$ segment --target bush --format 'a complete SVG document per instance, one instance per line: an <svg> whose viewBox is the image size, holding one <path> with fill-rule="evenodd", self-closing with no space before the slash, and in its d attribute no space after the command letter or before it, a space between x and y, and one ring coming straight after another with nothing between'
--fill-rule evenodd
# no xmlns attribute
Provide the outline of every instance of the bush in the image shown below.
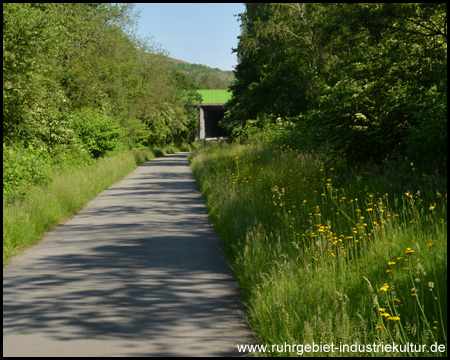
<svg viewBox="0 0 450 360"><path fill-rule="evenodd" d="M22 195L26 192L26 185L44 184L49 182L51 178L51 158L49 153L45 147L29 145L26 147L19 145L9 146L3 143L3 195L9 198L13 198Z"/></svg>
<svg viewBox="0 0 450 360"><path fill-rule="evenodd" d="M21 144L9 145L3 143L3 193L7 201L12 201L16 198L20 198L29 192L30 188L37 185L44 185L51 182L56 172L62 172L72 168L80 168L85 165L90 163L92 159L87 152L81 147L68 149L61 144L51 149L47 148L43 143L37 143L25 145Z"/></svg>
<svg viewBox="0 0 450 360"><path fill-rule="evenodd" d="M82 141L84 145L94 159L101 157L119 150L124 149L125 145L123 142L125 132L123 128L115 118L105 115L101 110L88 108L83 108L76 111L73 116L73 122L75 131Z"/></svg>
<svg viewBox="0 0 450 360"><path fill-rule="evenodd" d="M297 116L284 118L272 116L258 117L257 120L247 120L245 126L235 128L233 139L242 143L265 144L271 144L281 146L289 146L293 148L307 150L322 148L326 147L327 143L323 138L322 132L319 127L315 125L314 110L305 115L301 114Z"/></svg>
<svg viewBox="0 0 450 360"><path fill-rule="evenodd" d="M197 124L196 113L179 106L173 104L165 103L148 116L145 121L149 126L148 146L156 146L175 145L179 146L184 143L191 143L193 140L192 136L196 133Z"/></svg>

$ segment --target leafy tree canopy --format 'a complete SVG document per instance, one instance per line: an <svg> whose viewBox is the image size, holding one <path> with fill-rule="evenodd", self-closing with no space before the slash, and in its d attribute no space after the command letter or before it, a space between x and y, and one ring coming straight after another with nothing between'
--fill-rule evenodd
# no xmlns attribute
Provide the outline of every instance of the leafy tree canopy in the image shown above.
<svg viewBox="0 0 450 360"><path fill-rule="evenodd" d="M81 3L3 3L3 142L4 166L8 174L4 179L4 192L14 193L14 188L25 182L41 183L48 180L51 167L80 166L79 160L85 163L113 152L129 148L156 145L176 144L193 141L197 128L197 116L194 105L195 95L187 97L193 101L186 101L185 94L194 94L196 88L186 76L171 68L163 51L157 45L133 35L137 17L133 4ZM37 155L41 161L36 162Z"/></svg>
<svg viewBox="0 0 450 360"><path fill-rule="evenodd" d="M298 129L310 128L311 133L320 134L322 143L327 143L334 151L344 152L349 160L358 161L374 160L379 162L394 154L407 156L413 161L440 167L446 161L447 61L447 26L446 5L442 3L372 3L368 4L294 3L285 4L247 3L245 12L241 14L241 33L236 50L238 64L235 71L236 83L230 87L234 95L228 106L228 114L222 123L233 134L237 134L250 123L262 128L279 117L288 117L298 125L293 134L298 134ZM291 135L292 145L302 146L299 137Z"/></svg>
<svg viewBox="0 0 450 360"><path fill-rule="evenodd" d="M101 113L113 128L118 123L126 134L139 131L142 135L121 139L129 146L135 146L137 139L143 144L150 144L155 126L151 119L157 119L168 105L176 110L184 128L192 129L193 115L179 97L180 87L190 88L190 83L170 67L163 52L158 47L133 35L133 28L137 17L132 4L85 3L50 4L4 3L3 8L3 120L4 142L9 143L42 141L50 150L58 143L70 144L79 126L79 114ZM182 141L192 134L178 134L170 137L172 141ZM77 125L74 126L71 114L77 112ZM89 129L91 118L87 115L83 120Z"/></svg>

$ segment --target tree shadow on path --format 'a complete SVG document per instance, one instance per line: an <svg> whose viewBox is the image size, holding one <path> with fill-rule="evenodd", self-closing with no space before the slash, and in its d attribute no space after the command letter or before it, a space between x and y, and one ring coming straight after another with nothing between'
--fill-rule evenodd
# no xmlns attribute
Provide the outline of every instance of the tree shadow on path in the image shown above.
<svg viewBox="0 0 450 360"><path fill-rule="evenodd" d="M158 161L152 160L103 193L72 219L50 232L44 240L4 269L4 349L8 348L8 339L15 335L32 336L39 334L51 343L94 340L106 348L98 351L102 355L116 355L116 346L128 356L170 356L191 355L230 356L237 355L236 344L252 342L248 328L244 321L235 283L228 267L222 259L220 243L206 214L202 197L198 192L184 156L171 156ZM49 346L48 355L65 355L53 353Z"/></svg>

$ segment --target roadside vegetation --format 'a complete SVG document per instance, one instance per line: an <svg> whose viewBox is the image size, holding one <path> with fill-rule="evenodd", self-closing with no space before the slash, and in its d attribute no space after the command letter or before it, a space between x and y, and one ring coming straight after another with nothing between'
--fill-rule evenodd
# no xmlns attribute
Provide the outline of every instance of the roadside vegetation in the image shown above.
<svg viewBox="0 0 450 360"><path fill-rule="evenodd" d="M249 312L248 319L261 344L369 344L406 343L423 344L447 344L447 195L441 179L425 174L418 174L410 167L385 170L375 166L354 169L345 162L330 161L324 155L305 150L293 149L289 146L237 145L222 144L210 146L195 152L192 157L192 167L208 206L209 213L219 235L223 239L227 257L243 292ZM372 352L367 354L346 352L332 354L340 356L384 356L393 354ZM407 352L402 355L415 356L419 353ZM296 355L287 353L274 353L270 355Z"/></svg>
<svg viewBox="0 0 450 360"><path fill-rule="evenodd" d="M12 254L38 239L43 233L80 208L100 191L116 182L139 163L156 155L182 148L187 149L194 140L198 126L195 85L179 72L171 68L164 51L150 41L136 37L132 32L137 16L132 4L82 3L59 4L55 3L4 3L3 8L3 261L7 260Z"/></svg>
<svg viewBox="0 0 450 360"><path fill-rule="evenodd" d="M402 352L377 351L355 352L348 350L302 354L313 356L447 356L447 104L446 10L444 4L247 4L241 18L241 35L236 51L238 58L232 97L222 124L229 132L229 143L214 144L192 152L191 165L207 203L209 214L224 244L228 260L242 289L249 313L248 320L262 345L307 344L403 344ZM428 352L415 352L408 344L427 345ZM293 351L267 353L271 356L298 355ZM430 352L433 344L446 348L443 352Z"/></svg>
<svg viewBox="0 0 450 360"><path fill-rule="evenodd" d="M29 184L25 196L13 202L9 202L3 197L3 264L7 263L15 255L30 245L40 240L45 233L79 211L91 200L101 192L120 180L139 165L152 158L180 151L189 151L190 146L175 147L169 146L160 148L126 151L102 158L90 165L82 168L66 172L57 172L52 175L52 179L48 184L33 186Z"/></svg>

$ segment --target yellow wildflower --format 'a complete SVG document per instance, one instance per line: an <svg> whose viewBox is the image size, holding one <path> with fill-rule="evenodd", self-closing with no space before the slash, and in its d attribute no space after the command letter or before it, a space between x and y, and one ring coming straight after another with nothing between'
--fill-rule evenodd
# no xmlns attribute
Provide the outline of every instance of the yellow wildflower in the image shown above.
<svg viewBox="0 0 450 360"><path fill-rule="evenodd" d="M415 251L410 248L407 248L406 252L405 253L406 255L410 255L414 253Z"/></svg>
<svg viewBox="0 0 450 360"><path fill-rule="evenodd" d="M395 316L393 317L389 317L388 320L397 321L401 320L400 319L400 317Z"/></svg>
<svg viewBox="0 0 450 360"><path fill-rule="evenodd" d="M387 263L389 264L387 265L392 265L397 264L393 261L391 261Z"/></svg>
<svg viewBox="0 0 450 360"><path fill-rule="evenodd" d="M388 292L387 291L389 287L387 284L385 284L379 289L382 291Z"/></svg>
<svg viewBox="0 0 450 360"><path fill-rule="evenodd" d="M388 313L385 313L381 314L381 315L387 318L391 317L392 316Z"/></svg>

